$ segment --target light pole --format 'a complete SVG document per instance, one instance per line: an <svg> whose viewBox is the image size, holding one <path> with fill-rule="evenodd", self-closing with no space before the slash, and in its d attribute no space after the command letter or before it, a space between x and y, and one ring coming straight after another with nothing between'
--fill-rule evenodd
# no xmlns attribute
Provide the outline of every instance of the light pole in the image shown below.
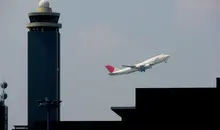
<svg viewBox="0 0 220 130"><path fill-rule="evenodd" d="M5 100L6 100L8 96L6 92L5 94L5 89L6 89L8 85L7 82L2 82L0 85L3 90L1 95L0 96L0 105L5 105Z"/></svg>
<svg viewBox="0 0 220 130"><path fill-rule="evenodd" d="M0 95L0 115L1 113L0 118L0 129L3 130L8 130L8 108L5 104L5 100L6 100L8 96L6 92L5 94L5 89L6 89L8 85L7 82L3 82L1 83L0 84L0 85L2 89L2 93Z"/></svg>
<svg viewBox="0 0 220 130"><path fill-rule="evenodd" d="M46 107L47 113L47 130L50 130L50 113L51 109L59 107L61 102L63 101L51 100L49 100L46 96L45 99L41 100L37 100L38 104L39 102L38 108L44 107L45 109Z"/></svg>

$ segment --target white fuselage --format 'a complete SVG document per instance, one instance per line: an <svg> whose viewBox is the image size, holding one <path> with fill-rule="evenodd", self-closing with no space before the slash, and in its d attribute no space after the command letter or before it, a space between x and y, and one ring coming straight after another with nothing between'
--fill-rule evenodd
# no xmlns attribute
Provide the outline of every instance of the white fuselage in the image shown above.
<svg viewBox="0 0 220 130"><path fill-rule="evenodd" d="M160 55L153 57L140 63L135 64L136 67L144 66L151 65L146 69L148 69L157 64L164 62L166 62L170 56L169 55L161 54ZM140 71L136 68L126 67L122 69L119 69L111 73L108 74L110 75L120 75L132 73L138 71Z"/></svg>

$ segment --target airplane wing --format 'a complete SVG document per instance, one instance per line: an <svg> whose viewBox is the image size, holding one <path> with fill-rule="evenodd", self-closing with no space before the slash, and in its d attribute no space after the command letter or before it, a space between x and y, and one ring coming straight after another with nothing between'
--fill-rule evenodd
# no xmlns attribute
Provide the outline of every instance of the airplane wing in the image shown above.
<svg viewBox="0 0 220 130"><path fill-rule="evenodd" d="M146 64L144 65L137 66L133 65L122 65L122 67L128 67L142 71L145 71L145 69L149 69L153 67L151 66L154 64Z"/></svg>
<svg viewBox="0 0 220 130"><path fill-rule="evenodd" d="M137 67L133 65L122 65L122 67L126 67L135 68Z"/></svg>
<svg viewBox="0 0 220 130"><path fill-rule="evenodd" d="M142 67L143 67L147 69L152 67L153 64L147 64L143 66L139 66Z"/></svg>
<svg viewBox="0 0 220 130"><path fill-rule="evenodd" d="M153 65L151 64L147 64L145 65L138 66L132 65L122 65L122 67L127 67L139 69L142 68L149 68Z"/></svg>

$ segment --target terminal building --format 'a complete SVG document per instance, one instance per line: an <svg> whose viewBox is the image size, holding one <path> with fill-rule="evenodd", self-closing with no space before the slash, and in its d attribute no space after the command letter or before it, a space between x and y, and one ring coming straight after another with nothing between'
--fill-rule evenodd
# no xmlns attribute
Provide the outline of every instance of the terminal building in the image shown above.
<svg viewBox="0 0 220 130"><path fill-rule="evenodd" d="M216 78L216 87L214 87L190 88L136 88L136 101L135 106L115 107L111 107L112 112L113 111L121 117L121 121L65 121L51 122L51 130L87 130L92 129L101 130L106 129L104 130L123 129L127 129L131 128L136 129L159 128L206 128L210 129L211 128L218 127L220 123L218 119L218 115L217 113L219 109L218 104L219 100L218 95L219 94L220 78ZM34 123L32 130L46 130L46 121L40 121Z"/></svg>

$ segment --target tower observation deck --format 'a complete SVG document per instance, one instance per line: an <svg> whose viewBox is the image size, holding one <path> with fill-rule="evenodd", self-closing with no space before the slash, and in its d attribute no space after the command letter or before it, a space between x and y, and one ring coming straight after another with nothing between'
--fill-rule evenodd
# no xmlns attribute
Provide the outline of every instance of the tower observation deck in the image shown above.
<svg viewBox="0 0 220 130"><path fill-rule="evenodd" d="M49 1L41 0L38 7L36 12L32 12L28 14L30 22L26 27L29 29L28 34L28 127L31 127L35 121L47 121L47 116L45 110L39 109L36 100L40 100L46 97L52 100L56 100L60 101L60 35L59 30L62 26L59 22L60 13L52 12ZM59 107L51 111L51 121L60 121L60 112Z"/></svg>
<svg viewBox="0 0 220 130"><path fill-rule="evenodd" d="M38 7L36 12L32 12L27 15L29 15L30 23L26 26L32 31L50 31L50 30L54 31L54 30L58 31L62 26L63 25L58 23L58 22L60 15L60 13L52 12L52 8L50 8L49 3L47 0L45 3L43 3L40 1L42 3L39 3L39 7Z"/></svg>

